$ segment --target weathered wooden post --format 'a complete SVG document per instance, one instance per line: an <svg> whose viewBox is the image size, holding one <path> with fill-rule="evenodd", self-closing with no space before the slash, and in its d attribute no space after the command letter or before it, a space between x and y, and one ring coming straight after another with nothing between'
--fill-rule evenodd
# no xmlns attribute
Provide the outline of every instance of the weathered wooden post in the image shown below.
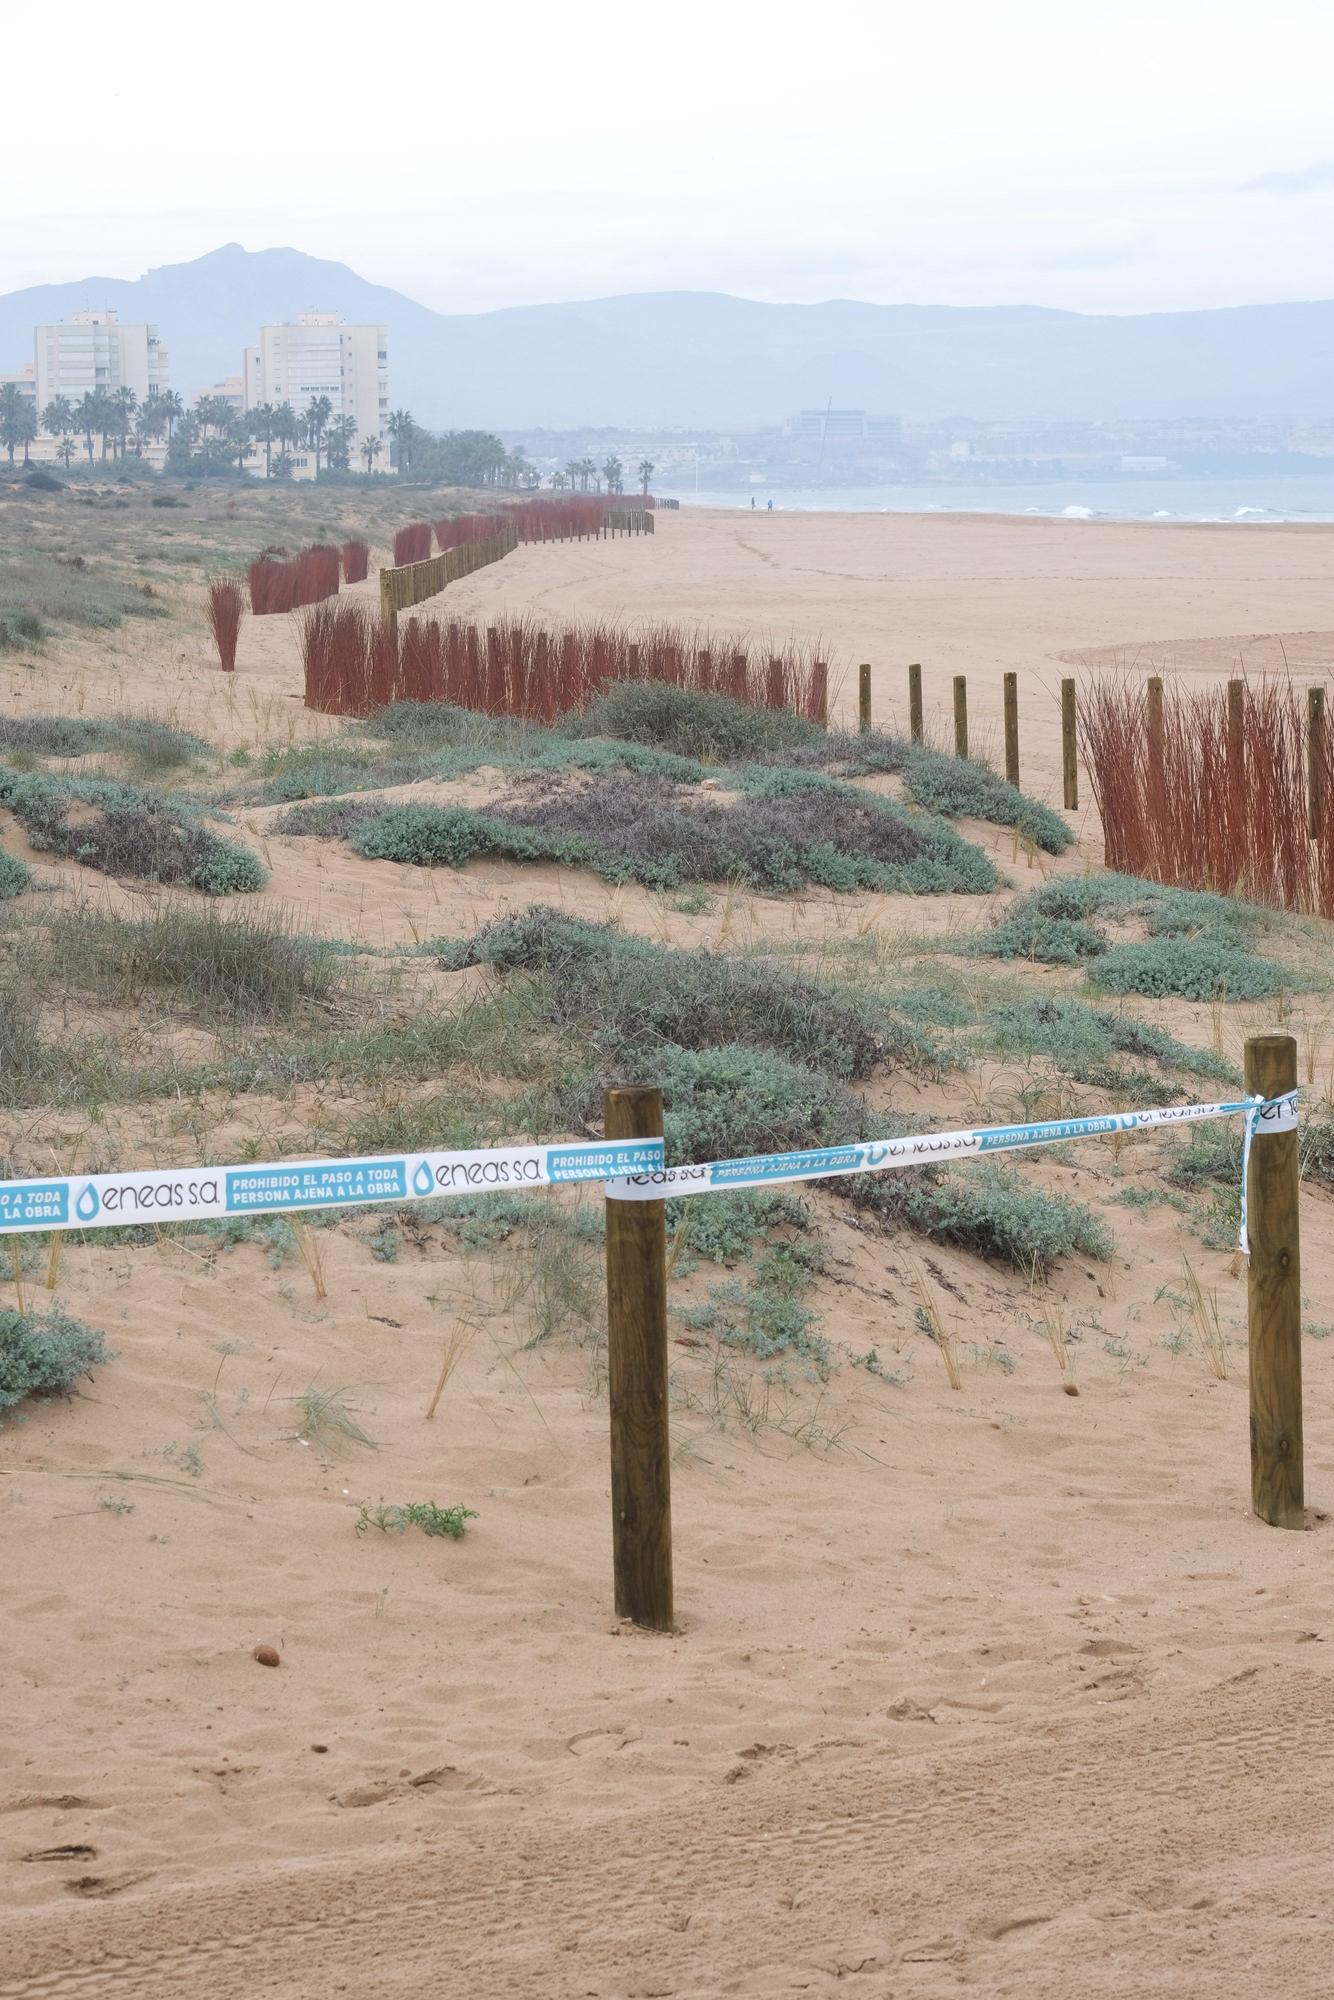
<svg viewBox="0 0 1334 2000"><path fill-rule="evenodd" d="M860 734L870 732L872 725L871 670L870 663L860 663L859 668L858 725Z"/></svg>
<svg viewBox="0 0 1334 2000"><path fill-rule="evenodd" d="M397 612L394 582L394 570L385 568L379 570L381 620L395 642L397 641Z"/></svg>
<svg viewBox="0 0 1334 2000"><path fill-rule="evenodd" d="M1244 782L1245 760L1245 681L1235 677L1227 683L1227 758L1229 786L1238 793Z"/></svg>
<svg viewBox="0 0 1334 2000"><path fill-rule="evenodd" d="M967 759L969 752L966 676L958 675L953 678L953 702L955 757Z"/></svg>
<svg viewBox="0 0 1334 2000"><path fill-rule="evenodd" d="M1017 673L1007 671L1003 678L1003 701L1006 778L1009 783L1018 788L1020 781L1018 705L1017 692Z"/></svg>
<svg viewBox="0 0 1334 2000"><path fill-rule="evenodd" d="M920 663L913 663L908 666L909 688L909 708L910 738L915 743L921 743L923 739L922 669Z"/></svg>
<svg viewBox="0 0 1334 2000"><path fill-rule="evenodd" d="M1301 1366L1301 1305L1299 1231L1299 1148L1296 1118L1272 1116L1260 1122L1250 1150L1247 1181L1249 1251L1248 1300L1251 1481L1253 1512L1270 1525L1294 1529L1305 1527ZM1245 1086L1248 1094L1271 1100L1297 1088L1297 1046L1293 1036L1275 1033L1248 1038L1245 1049Z"/></svg>
<svg viewBox="0 0 1334 2000"><path fill-rule="evenodd" d="M823 728L828 729L828 667L825 661L817 661L812 663L812 703L814 710L814 720Z"/></svg>
<svg viewBox="0 0 1334 2000"><path fill-rule="evenodd" d="M673 1625L665 1232L664 1201L610 1200L606 1202L606 1256L615 1613L650 1629L669 1631ZM604 1091L604 1130L608 1141L662 1137L662 1093L656 1088L635 1087Z"/></svg>
<svg viewBox="0 0 1334 2000"><path fill-rule="evenodd" d="M1076 681L1072 678L1064 678L1061 683L1063 800L1065 810L1072 811L1078 809L1077 707L1076 702Z"/></svg>
<svg viewBox="0 0 1334 2000"><path fill-rule="evenodd" d="M1325 753L1325 691L1322 685L1308 688L1308 713L1307 764L1309 833L1312 840L1320 840L1323 834Z"/></svg>
<svg viewBox="0 0 1334 2000"><path fill-rule="evenodd" d="M786 706L786 676L785 663L781 657L771 656L768 663L766 694L766 705L771 709L781 709Z"/></svg>

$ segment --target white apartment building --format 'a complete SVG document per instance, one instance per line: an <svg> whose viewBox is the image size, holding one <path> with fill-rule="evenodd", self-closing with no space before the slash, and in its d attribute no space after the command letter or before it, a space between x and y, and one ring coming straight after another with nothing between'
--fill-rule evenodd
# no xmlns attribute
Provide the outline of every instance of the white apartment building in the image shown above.
<svg viewBox="0 0 1334 2000"><path fill-rule="evenodd" d="M39 411L59 395L77 403L85 393L110 392L129 386L141 403L168 388L168 356L155 325L122 325L115 310L76 312L71 321L34 328L36 398Z"/></svg>
<svg viewBox="0 0 1334 2000"><path fill-rule="evenodd" d="M309 312L286 324L261 328L259 344L244 350L245 407L248 411L260 404L290 404L299 416L320 396L328 397L334 419L349 415L357 423L354 453L369 436L386 440L389 402L387 367L387 330L383 327L346 325L336 313ZM387 449L381 463L389 463Z"/></svg>

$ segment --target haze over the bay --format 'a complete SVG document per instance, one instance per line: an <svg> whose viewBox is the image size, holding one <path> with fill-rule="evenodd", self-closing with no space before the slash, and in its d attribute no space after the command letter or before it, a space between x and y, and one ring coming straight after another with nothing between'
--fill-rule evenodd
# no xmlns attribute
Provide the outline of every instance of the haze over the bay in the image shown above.
<svg viewBox="0 0 1334 2000"><path fill-rule="evenodd" d="M838 1L815 12L773 0L641 8L590 0L573 9L513 0L502 11L405 4L382 16L335 1L239 19L194 8L170 13L157 40L106 35L103 11L75 0L59 15L62 46L97 50L96 64L61 79L53 72L49 14L24 9L6 26L6 226L0 237L0 292L97 275L124 280L237 240L251 250L292 243L447 314L641 291L716 290L760 300L1035 304L1095 313L1176 310L1334 295L1334 146L1328 115L1334 12L1323 0L1125 0L1112 12L1048 0L952 0L933 9Z"/></svg>

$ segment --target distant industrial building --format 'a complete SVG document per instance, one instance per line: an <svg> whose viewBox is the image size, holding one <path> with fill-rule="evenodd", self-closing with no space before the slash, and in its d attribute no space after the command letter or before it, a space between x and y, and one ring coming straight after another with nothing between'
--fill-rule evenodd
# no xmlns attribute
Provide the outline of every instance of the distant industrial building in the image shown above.
<svg viewBox="0 0 1334 2000"><path fill-rule="evenodd" d="M154 324L122 325L115 309L78 311L69 322L38 326L34 329L35 395L39 412L58 396L76 403L87 393L113 394L121 388L130 388L141 404L168 388L168 355Z"/></svg>

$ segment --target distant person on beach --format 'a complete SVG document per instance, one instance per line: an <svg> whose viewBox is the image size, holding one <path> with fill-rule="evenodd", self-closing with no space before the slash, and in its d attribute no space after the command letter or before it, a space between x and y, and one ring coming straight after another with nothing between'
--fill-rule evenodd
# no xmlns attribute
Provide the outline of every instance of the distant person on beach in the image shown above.
<svg viewBox="0 0 1334 2000"><path fill-rule="evenodd" d="M753 512L756 506L756 501L753 495L750 498L750 507Z"/></svg>
<svg viewBox="0 0 1334 2000"><path fill-rule="evenodd" d="M767 510L772 512L773 508L773 502L771 498L767 502Z"/></svg>

